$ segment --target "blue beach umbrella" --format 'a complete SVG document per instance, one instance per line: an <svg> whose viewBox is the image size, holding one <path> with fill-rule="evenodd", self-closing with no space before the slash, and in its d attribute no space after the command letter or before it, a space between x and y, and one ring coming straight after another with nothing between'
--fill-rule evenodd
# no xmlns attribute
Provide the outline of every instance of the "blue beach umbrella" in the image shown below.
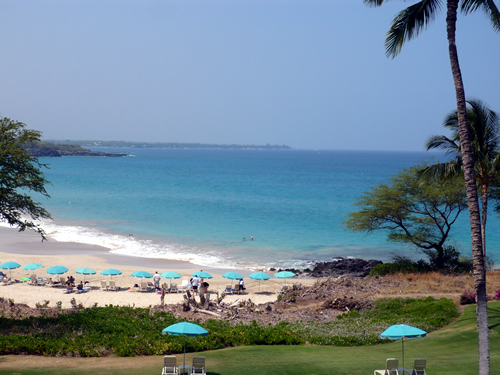
<svg viewBox="0 0 500 375"><path fill-rule="evenodd" d="M167 333L170 335L180 336L183 335L188 337L207 336L209 332L205 329L197 324L186 322L181 322L169 326L162 330L162 334L166 335ZM184 364L183 368L185 368L186 339L184 337Z"/></svg>
<svg viewBox="0 0 500 375"><path fill-rule="evenodd" d="M263 272L255 272L248 276L252 279L257 280L259 281L259 294L260 292L260 282L262 280L266 280L270 279L271 276Z"/></svg>
<svg viewBox="0 0 500 375"><path fill-rule="evenodd" d="M202 271L200 271L192 273L192 276L196 276L203 279L211 279L213 276L210 274L206 272Z"/></svg>
<svg viewBox="0 0 500 375"><path fill-rule="evenodd" d="M41 264L37 263L29 263L31 264L27 264L21 268L23 268L23 270L32 270L32 271L36 270L40 268L44 268L45 267ZM33 274L34 276L34 271Z"/></svg>
<svg viewBox="0 0 500 375"><path fill-rule="evenodd" d="M86 275L96 274L96 271L93 270L88 268L80 268L74 271L77 272L75 273Z"/></svg>
<svg viewBox="0 0 500 375"><path fill-rule="evenodd" d="M68 270L68 268L63 266L57 265L52 267L51 267L45 271L49 274L54 275L60 275L66 273Z"/></svg>
<svg viewBox="0 0 500 375"><path fill-rule="evenodd" d="M19 263L15 262L7 262L0 265L1 270L2 269L10 269L8 270L19 268L21 265Z"/></svg>
<svg viewBox="0 0 500 375"><path fill-rule="evenodd" d="M393 325L388 328L383 332L381 333L380 337L383 339L389 339L393 340L402 339L402 346L403 366L404 370L404 338L409 339L421 337L425 337L427 333L421 329L411 326L400 324L398 325Z"/></svg>
<svg viewBox="0 0 500 375"><path fill-rule="evenodd" d="M170 279L170 289L171 287L171 279L177 279L181 277L182 277L182 275L176 272L172 271L169 271L162 273L160 276L167 279Z"/></svg>
<svg viewBox="0 0 500 375"><path fill-rule="evenodd" d="M295 273L288 271L282 271L277 273L276 273L273 275L277 278L285 279L285 286L286 284L286 279L289 278L295 277L296 275Z"/></svg>
<svg viewBox="0 0 500 375"><path fill-rule="evenodd" d="M10 278L12 278L11 275L12 269L16 269L20 267L21 266L19 263L15 262L7 262L0 265L1 270L2 269L6 269L10 270Z"/></svg>
<svg viewBox="0 0 500 375"><path fill-rule="evenodd" d="M37 263L29 263L31 264L27 264L21 268L23 268L23 270L35 270L40 268L44 268L45 267L41 264Z"/></svg>
<svg viewBox="0 0 500 375"><path fill-rule="evenodd" d="M166 272L165 272L160 275L162 278L171 279L177 279L181 277L182 277L182 275L176 272L172 271L168 271Z"/></svg>
<svg viewBox="0 0 500 375"><path fill-rule="evenodd" d="M228 272L222 275L223 277L231 280L231 289L233 285L232 283L232 280L240 280L244 278L243 276L236 272Z"/></svg>
<svg viewBox="0 0 500 375"><path fill-rule="evenodd" d="M140 270L142 271L137 271L131 274L133 277L146 278L152 278L153 276L152 274L146 271L144 271Z"/></svg>
<svg viewBox="0 0 500 375"><path fill-rule="evenodd" d="M244 278L243 276L236 272L228 272L222 275L225 278L233 280L236 279L240 280Z"/></svg>
<svg viewBox="0 0 500 375"><path fill-rule="evenodd" d="M105 270L100 273L101 275L105 275L105 276L109 275L111 280L112 278L112 276L121 275L122 273L121 271L116 269L111 268L106 270Z"/></svg>
<svg viewBox="0 0 500 375"><path fill-rule="evenodd" d="M84 285L85 283L85 275L91 275L96 274L96 271L93 270L88 268L80 268L74 271L78 274L83 274L84 276Z"/></svg>

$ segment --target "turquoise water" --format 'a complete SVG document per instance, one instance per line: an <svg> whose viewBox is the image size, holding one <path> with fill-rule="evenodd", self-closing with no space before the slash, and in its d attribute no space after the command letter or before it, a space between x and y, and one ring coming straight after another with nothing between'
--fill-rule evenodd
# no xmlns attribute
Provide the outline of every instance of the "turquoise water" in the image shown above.
<svg viewBox="0 0 500 375"><path fill-rule="evenodd" d="M372 186L384 182L400 169L429 158L429 154L412 152L382 152L274 150L98 149L111 152L128 152L134 156L122 158L83 157L41 158L42 162L50 164L50 169L45 172L52 185L48 187L51 200L40 200L52 214L54 221L44 224L52 239L105 245L116 253L146 257L186 260L206 266L255 268L273 266L289 266L304 267L312 261L328 260L336 256L350 256L388 260L394 251L420 258L420 253L405 246L386 242L383 232L369 235L348 232L340 225L357 197ZM466 213L453 232L452 243L466 254L470 254L470 239ZM498 243L499 222L493 214L488 224L488 253L500 254Z"/></svg>

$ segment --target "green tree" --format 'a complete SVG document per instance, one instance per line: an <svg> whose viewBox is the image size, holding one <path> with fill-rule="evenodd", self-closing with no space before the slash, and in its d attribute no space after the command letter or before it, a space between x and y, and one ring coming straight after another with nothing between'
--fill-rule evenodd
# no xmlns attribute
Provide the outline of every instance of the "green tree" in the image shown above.
<svg viewBox="0 0 500 375"><path fill-rule="evenodd" d="M479 374L486 375L490 373L489 347L489 334L486 292L486 271L482 240L481 221L480 215L473 156L467 119L466 96L458 56L456 41L456 31L457 15L459 6L464 14L468 14L480 9L488 15L495 31L500 31L500 13L494 0L421 0L408 7L396 15L386 37L386 54L394 58L400 51L405 42L414 38L435 18L443 3L446 2L446 22L449 58L455 89L459 130L461 145L464 176L469 211L474 269L474 278L477 300L478 347L479 357ZM363 0L365 4L373 6L381 6L385 0Z"/></svg>
<svg viewBox="0 0 500 375"><path fill-rule="evenodd" d="M50 214L38 203L33 201L28 193L37 193L49 197L44 185L48 183L40 169L46 165L40 163L36 157L30 156L22 146L29 143L39 141L41 133L37 131L25 129L26 124L4 117L0 117L0 219L6 222L22 231L29 229L36 231L41 235L42 241L46 239L45 231L33 221L43 218L50 218Z"/></svg>
<svg viewBox="0 0 500 375"><path fill-rule="evenodd" d="M498 115L482 102L478 100L468 100L467 120L470 126L471 143L475 164L475 172L478 188L481 193L482 205L481 209L482 223L481 228L482 232L483 252L486 257L486 227L488 208L489 187L498 182L500 167L500 119ZM449 155L455 158L445 163L437 163L428 167L423 172L423 176L436 175L456 177L463 176L462 154L460 141L457 110L453 110L446 116L443 125L451 131L451 137L440 135L432 136L427 142L427 150L436 149L445 151Z"/></svg>
<svg viewBox="0 0 500 375"><path fill-rule="evenodd" d="M348 220L342 223L350 230L369 233L379 229L388 232L387 238L389 241L413 244L428 256L432 263L438 268L444 268L448 248L444 245L449 236L451 228L456 221L460 213L467 208L467 204L463 181L459 179L446 179L439 176L430 179L424 183L419 179L419 172L426 165L418 165L404 170L393 177L390 184L382 184L375 187L358 198L355 204L359 210L348 214Z"/></svg>

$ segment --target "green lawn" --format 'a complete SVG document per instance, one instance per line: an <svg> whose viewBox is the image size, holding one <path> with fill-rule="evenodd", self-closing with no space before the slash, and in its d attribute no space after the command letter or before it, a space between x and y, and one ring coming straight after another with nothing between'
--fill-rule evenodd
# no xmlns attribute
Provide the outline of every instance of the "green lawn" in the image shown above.
<svg viewBox="0 0 500 375"><path fill-rule="evenodd" d="M347 348L341 347L289 346L263 346L243 347L198 353L206 357L208 374L213 375L247 375L270 374L276 375L293 374L315 374L352 375L359 374L372 375L374 369L384 368L386 358L391 357L401 358L401 341L381 345ZM426 337L405 341L405 364L412 364L414 358L427 358L427 373L444 375L449 374L477 374L477 338L475 314L475 306L468 306L463 314L457 321L445 328L430 334ZM70 374L96 374L148 374L161 375L162 357L110 358L60 358L9 356L2 356L0 360L0 374ZM491 373L500 368L500 302L489 302L490 333ZM188 354L185 360L189 363L193 354ZM182 362L182 355L178 355L178 360Z"/></svg>

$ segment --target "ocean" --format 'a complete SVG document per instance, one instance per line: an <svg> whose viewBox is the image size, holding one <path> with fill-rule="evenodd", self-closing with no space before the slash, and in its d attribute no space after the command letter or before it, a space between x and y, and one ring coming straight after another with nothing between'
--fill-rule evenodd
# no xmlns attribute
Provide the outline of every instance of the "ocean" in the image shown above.
<svg viewBox="0 0 500 375"><path fill-rule="evenodd" d="M127 158L84 157L39 158L51 168L43 171L52 184L47 187L51 199L38 199L53 216L53 220L42 224L51 238L60 241L80 242L108 247L112 253L142 257L183 260L207 267L257 269L271 267L305 268L318 261L328 261L335 257L357 257L388 261L394 253L421 259L424 255L410 246L387 242L385 232L376 232L370 235L349 232L341 225L357 197L377 184L384 183L401 169L440 155L419 152L327 151L299 150L159 149L112 149L94 148L100 151L130 153ZM471 255L468 216L466 212L455 226L449 243L466 255ZM495 214L490 214L487 230L487 252L497 259L500 254L499 235L500 222Z"/></svg>

